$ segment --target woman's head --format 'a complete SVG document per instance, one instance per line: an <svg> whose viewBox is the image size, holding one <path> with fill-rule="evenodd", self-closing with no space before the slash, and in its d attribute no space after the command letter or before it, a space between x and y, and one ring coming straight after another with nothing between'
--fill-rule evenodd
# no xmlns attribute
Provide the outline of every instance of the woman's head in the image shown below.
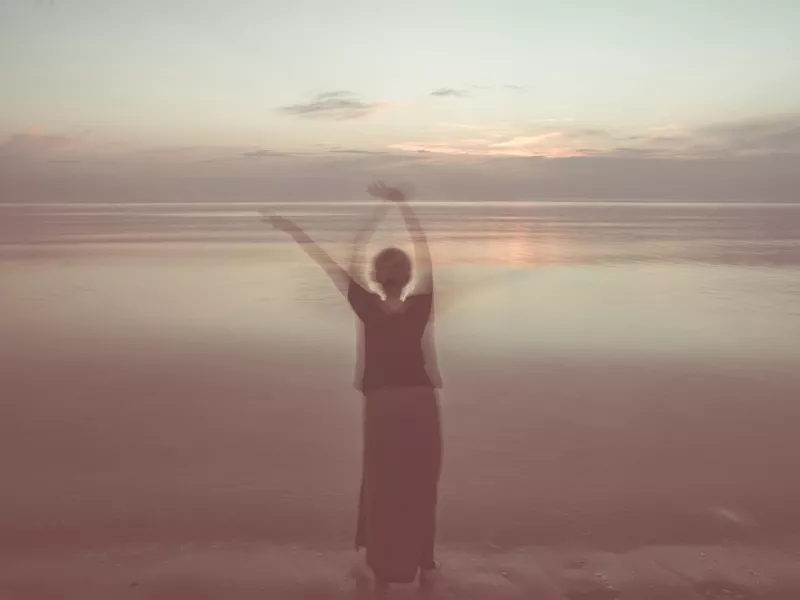
<svg viewBox="0 0 800 600"><path fill-rule="evenodd" d="M412 271L412 263L410 257L401 249L394 247L388 247L378 253L373 262L373 278L378 285L387 293L399 293L407 286L411 279Z"/></svg>

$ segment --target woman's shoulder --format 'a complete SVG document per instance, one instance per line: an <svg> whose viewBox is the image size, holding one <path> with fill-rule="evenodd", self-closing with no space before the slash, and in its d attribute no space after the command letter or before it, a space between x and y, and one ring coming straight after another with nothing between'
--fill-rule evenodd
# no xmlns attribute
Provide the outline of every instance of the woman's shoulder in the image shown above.
<svg viewBox="0 0 800 600"><path fill-rule="evenodd" d="M419 293L414 293L406 297L406 303L410 309L409 312L419 315L425 319L429 318L433 307L433 294L430 292L423 292Z"/></svg>
<svg viewBox="0 0 800 600"><path fill-rule="evenodd" d="M363 320L373 313L379 297L378 295L362 286L359 282L351 278L348 285L347 298L349 303L358 316Z"/></svg>
<svg viewBox="0 0 800 600"><path fill-rule="evenodd" d="M378 297L378 294L371 290L367 285L353 277L350 277L348 283L348 290L350 294L356 294L360 296L369 297Z"/></svg>

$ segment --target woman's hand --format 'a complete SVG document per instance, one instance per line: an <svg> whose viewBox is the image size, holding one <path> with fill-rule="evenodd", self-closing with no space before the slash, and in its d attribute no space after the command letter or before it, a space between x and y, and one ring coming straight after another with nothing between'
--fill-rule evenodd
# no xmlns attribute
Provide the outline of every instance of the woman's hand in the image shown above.
<svg viewBox="0 0 800 600"><path fill-rule="evenodd" d="M391 187L379 181L369 185L367 189L368 193L374 197L397 203L405 202L407 199L407 194L398 187Z"/></svg>
<svg viewBox="0 0 800 600"><path fill-rule="evenodd" d="M293 234L301 231L300 228L288 219L272 213L266 209L261 209L262 218L262 221L273 226L276 229L288 233Z"/></svg>
<svg viewBox="0 0 800 600"><path fill-rule="evenodd" d="M274 214L268 209L261 209L262 220L276 229L288 233L303 250L324 269L333 282L346 298L347 297L350 278L348 273L343 269L310 237L299 227L289 219Z"/></svg>

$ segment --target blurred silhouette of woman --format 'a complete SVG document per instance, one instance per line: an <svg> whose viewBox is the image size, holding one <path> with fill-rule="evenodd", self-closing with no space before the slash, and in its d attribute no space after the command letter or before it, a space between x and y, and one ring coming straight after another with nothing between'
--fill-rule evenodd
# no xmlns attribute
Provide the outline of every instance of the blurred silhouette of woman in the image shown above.
<svg viewBox="0 0 800 600"><path fill-rule="evenodd" d="M345 296L360 321L358 386L364 396L363 467L355 545L357 550L365 549L366 568L354 572L361 588L373 581L379 595L392 583L410 583L419 575L420 586L431 586L437 572L434 548L437 494L442 452L440 413L437 391L440 384L434 361L435 355L429 328L433 315L433 277L430 255L425 234L405 195L400 189L376 183L368 187L369 194L388 202L379 206L353 243L349 271L342 268L294 223L281 217L265 214L265 221L288 233L321 265ZM378 221L388 210L391 202L399 208L414 243L415 262L403 251L394 247L385 248L373 259L371 274L382 294L372 293L357 274L360 253ZM414 274L416 279L413 291L408 290Z"/></svg>

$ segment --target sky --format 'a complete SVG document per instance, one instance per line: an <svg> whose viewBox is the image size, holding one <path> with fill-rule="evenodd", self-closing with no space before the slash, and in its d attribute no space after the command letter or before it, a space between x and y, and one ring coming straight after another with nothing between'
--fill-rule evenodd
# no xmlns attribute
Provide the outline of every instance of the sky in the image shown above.
<svg viewBox="0 0 800 600"><path fill-rule="evenodd" d="M336 0L136 0L2 0L0 14L0 201L211 199L347 197L373 177L416 181L438 198L515 199L548 197L746 200L798 200L800 157L800 3L795 0Z"/></svg>

